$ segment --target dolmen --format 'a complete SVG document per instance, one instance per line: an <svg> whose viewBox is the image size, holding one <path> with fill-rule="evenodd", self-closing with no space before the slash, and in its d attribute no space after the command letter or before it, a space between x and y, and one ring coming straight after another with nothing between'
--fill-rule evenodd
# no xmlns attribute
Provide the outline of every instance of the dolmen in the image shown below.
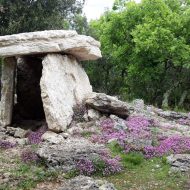
<svg viewBox="0 0 190 190"><path fill-rule="evenodd" d="M0 121L0 126L5 127L12 124L13 113L14 115L16 110L23 118L30 119L38 119L45 117L49 129L58 132L64 131L71 122L74 114L73 108L76 106L81 104L88 94L92 92L92 86L91 86L87 75L81 64L82 61L101 59L100 43L91 37L82 35L78 35L76 31L64 30L51 30L49 31L45 31L17 34L4 36L0 36L0 57L3 58L1 81Z"/></svg>

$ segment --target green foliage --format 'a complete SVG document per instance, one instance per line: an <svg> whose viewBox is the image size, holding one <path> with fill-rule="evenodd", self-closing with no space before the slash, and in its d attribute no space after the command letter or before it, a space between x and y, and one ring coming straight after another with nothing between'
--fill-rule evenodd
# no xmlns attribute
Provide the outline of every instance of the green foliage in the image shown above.
<svg viewBox="0 0 190 190"><path fill-rule="evenodd" d="M7 183L8 184L0 184L0 190L28 190L33 189L37 186L36 185L42 182L55 182L62 174L62 172L58 170L53 170L49 169L44 165L41 163L38 164L28 163L27 164L23 163L21 159L20 160L19 150L16 150L17 154L12 155L13 152L8 152L4 150L0 150L0 165L5 167L1 167L0 175L7 174L5 173L9 174L9 179Z"/></svg>
<svg viewBox="0 0 190 190"><path fill-rule="evenodd" d="M140 165L144 162L144 158L142 154L134 152L134 153L123 154L121 155L123 166L126 168L133 168Z"/></svg>
<svg viewBox="0 0 190 190"><path fill-rule="evenodd" d="M109 142L108 146L111 151L114 155L118 155L122 153L123 149L118 143L117 141L114 141L110 143Z"/></svg>
<svg viewBox="0 0 190 190"><path fill-rule="evenodd" d="M12 175L16 178L20 178L19 182L17 185L17 189L30 189L36 187L37 183L45 181L48 179L50 180L56 179L58 176L58 172L49 170L45 170L44 167L35 166L23 164L20 164L16 170L12 171Z"/></svg>
<svg viewBox="0 0 190 190"><path fill-rule="evenodd" d="M142 98L148 103L160 106L167 104L173 108L179 105L184 107L188 110L190 98L187 94L183 100L182 94L189 90L190 58L190 46L189 42L190 34L189 30L190 18L190 6L189 1L167 0L144 0L140 3L135 3L134 1L116 0L112 11L106 11L100 19L90 23L90 29L91 35L100 40L102 45L103 59L95 63L87 65L88 73L94 86L96 91L103 91L110 94L119 95L124 99Z"/></svg>
<svg viewBox="0 0 190 190"><path fill-rule="evenodd" d="M136 167L140 165L144 162L144 157L141 153L133 152L127 154L123 152L123 150L120 145L116 142L113 142L108 145L108 146L113 154L114 156L119 155L121 157L122 161L123 168L124 167L130 169Z"/></svg>
<svg viewBox="0 0 190 190"><path fill-rule="evenodd" d="M85 17L81 18L82 9L84 2L83 0L28 0L22 1L24 0L18 0L14 1L10 0L0 0L0 35L11 34L16 33L36 31L42 30L57 29L67 29L72 28L78 25L82 25L81 20L85 20Z"/></svg>
<svg viewBox="0 0 190 190"><path fill-rule="evenodd" d="M103 172L106 167L105 161L104 161L100 158L98 157L93 159L93 163L96 169L96 173L94 173L98 176L102 176L102 170Z"/></svg>
<svg viewBox="0 0 190 190"><path fill-rule="evenodd" d="M81 133L82 137L88 138L92 136L93 134L94 133L87 131L85 131Z"/></svg>
<svg viewBox="0 0 190 190"><path fill-rule="evenodd" d="M79 174L78 170L71 170L65 174L64 177L66 179L70 179L75 177L79 175Z"/></svg>

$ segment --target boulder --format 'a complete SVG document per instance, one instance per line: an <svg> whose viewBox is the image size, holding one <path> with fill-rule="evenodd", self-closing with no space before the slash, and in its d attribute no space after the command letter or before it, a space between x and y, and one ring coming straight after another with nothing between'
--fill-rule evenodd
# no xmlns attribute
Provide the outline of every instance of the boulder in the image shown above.
<svg viewBox="0 0 190 190"><path fill-rule="evenodd" d="M126 120L124 120L114 115L110 115L110 117L114 122L114 128L118 130L127 130Z"/></svg>
<svg viewBox="0 0 190 190"><path fill-rule="evenodd" d="M118 98L107 95L103 93L90 93L86 100L86 104L94 109L95 109L103 113L112 114L116 115L123 118L126 118L131 113L129 112L133 110L134 109L125 102L118 100Z"/></svg>
<svg viewBox="0 0 190 190"><path fill-rule="evenodd" d="M58 144L54 144L46 143L41 144L40 147L37 151L38 156L46 160L46 163L49 168L62 169L64 173L74 169L75 169L76 163L79 159L84 158L93 158L98 156L100 151L106 150L104 149L106 148L102 145L96 144L91 143L89 140L82 138L69 138Z"/></svg>
<svg viewBox="0 0 190 190"><path fill-rule="evenodd" d="M113 184L106 182L108 181L102 180L96 180L90 177L80 175L74 178L64 182L59 189L60 190L116 190Z"/></svg>
<svg viewBox="0 0 190 190"><path fill-rule="evenodd" d="M101 116L100 112L96 110L92 109L89 109L87 113L87 116L90 121L93 120L98 120Z"/></svg>
<svg viewBox="0 0 190 190"><path fill-rule="evenodd" d="M158 110L157 113L158 115L164 118L171 120L188 119L186 118L188 118L188 114L184 113L176 112L172 111L168 111Z"/></svg>
<svg viewBox="0 0 190 190"><path fill-rule="evenodd" d="M45 31L25 33L4 36L0 36L0 56L5 57L28 55L51 53L65 53L70 54L76 57L77 59L82 61L87 60L95 60L101 57L100 47L100 43L91 37L82 35L78 35L76 31L62 30L52 30L48 31Z"/></svg>
<svg viewBox="0 0 190 190"><path fill-rule="evenodd" d="M58 134L51 131L47 131L42 135L41 139L48 142L53 144L57 144L61 143L64 139L63 136Z"/></svg>
<svg viewBox="0 0 190 190"><path fill-rule="evenodd" d="M51 130L58 132L64 131L67 127L71 123L73 115L73 108L79 104L82 104L83 101L92 90L88 77L81 65L77 61L74 57L55 54L49 54L44 58L42 63L43 65L42 76L40 84L41 88L41 93L44 110L48 127Z"/></svg>
<svg viewBox="0 0 190 190"><path fill-rule="evenodd" d="M25 138L27 135L29 131L27 130L26 130L19 128L14 128L16 129L15 132L14 137L19 138Z"/></svg>
<svg viewBox="0 0 190 190"><path fill-rule="evenodd" d="M167 157L167 162L172 166L171 170L172 168L172 171L177 171L186 172L190 170L190 154L175 154L171 155Z"/></svg>
<svg viewBox="0 0 190 190"><path fill-rule="evenodd" d="M144 104L144 100L140 99L135 99L137 100L133 100L132 104L135 110L139 111L143 111L145 106Z"/></svg>

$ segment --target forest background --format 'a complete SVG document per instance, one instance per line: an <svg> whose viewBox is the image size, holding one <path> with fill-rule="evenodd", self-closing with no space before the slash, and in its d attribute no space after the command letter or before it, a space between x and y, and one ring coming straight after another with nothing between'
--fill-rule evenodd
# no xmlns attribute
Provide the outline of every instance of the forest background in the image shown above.
<svg viewBox="0 0 190 190"><path fill-rule="evenodd" d="M124 100L142 99L148 104L152 104L164 108L170 108L178 110L190 110L190 10L190 0L143 0L139 3L128 0L115 0L112 10L106 10L99 19L88 22L86 17L82 12L85 0L0 0L0 36L25 32L56 29L71 29L75 30L80 34L89 35L95 38L101 42L103 58L97 61L84 63L84 66L90 78L94 91L102 92L119 97Z"/></svg>

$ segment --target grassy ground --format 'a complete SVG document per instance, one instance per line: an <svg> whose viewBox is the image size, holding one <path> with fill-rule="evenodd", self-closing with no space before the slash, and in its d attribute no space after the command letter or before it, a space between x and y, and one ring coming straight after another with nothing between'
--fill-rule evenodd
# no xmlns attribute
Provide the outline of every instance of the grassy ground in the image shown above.
<svg viewBox="0 0 190 190"><path fill-rule="evenodd" d="M169 171L170 167L165 163L164 163L162 159L155 158L157 159L149 160L145 160L141 163L137 165L131 164L132 165L128 168L126 167L124 172L121 173L113 176L107 177L105 179L114 184L118 190L184 190L185 188L184 184L185 185L187 178L188 177L178 173L172 174L171 175Z"/></svg>
<svg viewBox="0 0 190 190"><path fill-rule="evenodd" d="M186 190L190 189L189 187L185 187L189 178L188 174L184 175L177 173L170 173L170 166L166 162L166 158L156 158L148 160L144 159L140 153L135 153L123 154L119 148L115 144L111 144L110 148L114 155L119 155L121 156L124 169L122 173L107 177L100 177L96 176L96 178L108 180L109 182L113 183L118 190ZM19 155L22 149L23 148L14 148L7 150L0 150L0 186L0 190L31 190L29 189L41 190L58 189L60 185L61 178L64 178L61 173L51 171L46 168L42 165L28 164L24 164L20 159ZM5 180L2 184L1 180Z"/></svg>
<svg viewBox="0 0 190 190"><path fill-rule="evenodd" d="M189 178L188 174L174 173L170 171L170 167L167 163L165 158L144 159L143 155L139 153L135 153L123 154L120 149L117 145L113 143L109 147L114 155L120 155L122 159L122 162L124 167L124 171L121 173L113 176L107 177L105 177L105 179L114 184L117 189L120 190L181 190L190 189L185 187L186 183Z"/></svg>
<svg viewBox="0 0 190 190"><path fill-rule="evenodd" d="M14 149L4 150L0 150L0 190L27 190L35 188L36 190L37 184L44 182L49 182L56 183L56 179L57 179L59 174L57 172L53 172L47 169L43 166L42 165L30 164L24 164L20 159L19 154L21 150L16 148Z"/></svg>

